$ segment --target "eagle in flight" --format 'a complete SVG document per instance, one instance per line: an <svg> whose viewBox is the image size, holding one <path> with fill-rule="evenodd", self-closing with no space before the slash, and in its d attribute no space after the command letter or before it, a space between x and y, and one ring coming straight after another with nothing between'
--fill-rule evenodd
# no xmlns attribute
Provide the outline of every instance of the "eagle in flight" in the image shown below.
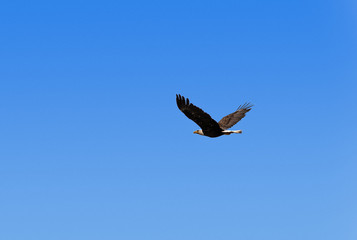
<svg viewBox="0 0 357 240"><path fill-rule="evenodd" d="M179 94L176 94L176 102L178 107L188 118L192 120L202 128L193 132L193 133L205 136L212 137L218 137L224 135L229 135L233 133L242 133L242 130L226 130L232 127L243 118L244 118L246 113L250 111L253 105L249 103L246 103L238 107L236 111L224 117L218 122L211 118L211 116L198 107L189 102L189 99L184 97Z"/></svg>

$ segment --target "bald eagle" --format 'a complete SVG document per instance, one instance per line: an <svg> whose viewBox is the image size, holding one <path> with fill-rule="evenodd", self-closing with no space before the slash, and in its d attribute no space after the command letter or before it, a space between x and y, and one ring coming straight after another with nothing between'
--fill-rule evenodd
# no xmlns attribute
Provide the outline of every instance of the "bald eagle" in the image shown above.
<svg viewBox="0 0 357 240"><path fill-rule="evenodd" d="M253 105L249 103L246 103L238 107L236 111L222 118L218 123L208 114L198 107L189 102L189 99L184 97L179 94L176 94L176 102L178 107L188 118L192 120L202 128L197 130L192 133L210 137L218 137L224 135L229 135L233 133L242 133L242 130L226 130L233 126L243 118L244 118L246 113L250 111Z"/></svg>

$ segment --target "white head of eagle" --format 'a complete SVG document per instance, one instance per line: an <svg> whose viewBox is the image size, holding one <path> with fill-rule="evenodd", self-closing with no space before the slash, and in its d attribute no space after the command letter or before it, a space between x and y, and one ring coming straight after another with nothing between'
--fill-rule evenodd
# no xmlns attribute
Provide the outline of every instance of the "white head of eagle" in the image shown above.
<svg viewBox="0 0 357 240"><path fill-rule="evenodd" d="M176 97L176 102L178 107L186 116L202 128L193 132L194 134L198 134L203 136L214 137L218 137L224 135L229 135L233 133L242 133L242 130L226 130L232 127L243 118L244 118L246 113L250 111L253 106L252 104L248 103L239 106L236 111L224 117L218 122L211 118L211 116L198 107L189 102L189 99L177 94Z"/></svg>

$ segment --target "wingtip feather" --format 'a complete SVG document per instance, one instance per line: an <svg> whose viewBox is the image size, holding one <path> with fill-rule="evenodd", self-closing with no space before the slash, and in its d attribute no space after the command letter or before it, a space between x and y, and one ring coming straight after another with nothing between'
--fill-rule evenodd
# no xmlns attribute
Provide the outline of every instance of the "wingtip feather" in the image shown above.
<svg viewBox="0 0 357 240"><path fill-rule="evenodd" d="M251 109L254 105L249 102L245 102L243 105L239 105L239 108L238 106L237 111L243 109L247 111L250 111Z"/></svg>

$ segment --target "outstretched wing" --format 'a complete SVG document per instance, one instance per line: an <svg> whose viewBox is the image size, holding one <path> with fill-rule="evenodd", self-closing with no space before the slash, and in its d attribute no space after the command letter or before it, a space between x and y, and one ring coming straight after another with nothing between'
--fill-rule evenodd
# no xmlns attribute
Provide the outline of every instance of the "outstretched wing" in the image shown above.
<svg viewBox="0 0 357 240"><path fill-rule="evenodd" d="M189 99L182 96L178 94L178 96L176 93L176 100L178 108L190 119L194 121L196 124L200 126L203 131L204 132L208 130L217 130L221 131L219 124L213 119L212 119L210 115L205 112L201 109L189 102Z"/></svg>
<svg viewBox="0 0 357 240"><path fill-rule="evenodd" d="M246 113L250 111L253 106L253 105L249 103L246 103L238 107L238 109L234 112L222 118L218 123L220 127L224 130L231 128L233 126L243 118L244 118Z"/></svg>

